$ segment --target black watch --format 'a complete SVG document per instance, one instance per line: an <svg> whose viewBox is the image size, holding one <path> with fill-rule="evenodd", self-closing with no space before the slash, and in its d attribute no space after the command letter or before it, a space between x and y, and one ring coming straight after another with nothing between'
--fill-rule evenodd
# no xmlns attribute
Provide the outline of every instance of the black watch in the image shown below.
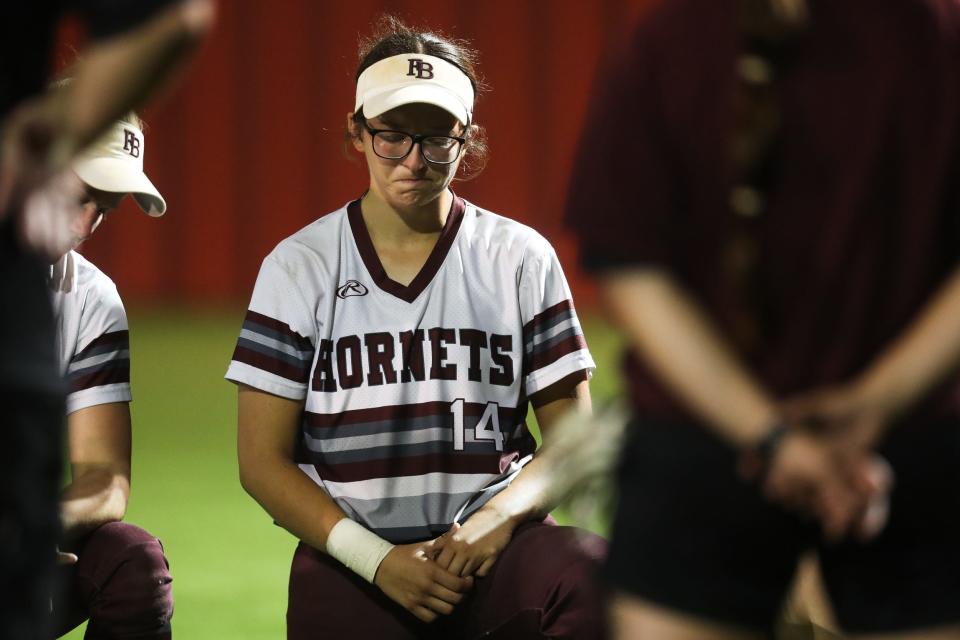
<svg viewBox="0 0 960 640"><path fill-rule="evenodd" d="M787 432L787 424L782 420L778 419L769 428L767 432L760 441L755 444L753 450L760 460L765 470L768 466L776 454L783 439Z"/></svg>
<svg viewBox="0 0 960 640"><path fill-rule="evenodd" d="M770 426L762 438L754 444L743 450L739 457L738 463L741 475L750 480L762 481L769 469L770 465L778 450L782 441L788 430L786 423L782 419L777 419Z"/></svg>

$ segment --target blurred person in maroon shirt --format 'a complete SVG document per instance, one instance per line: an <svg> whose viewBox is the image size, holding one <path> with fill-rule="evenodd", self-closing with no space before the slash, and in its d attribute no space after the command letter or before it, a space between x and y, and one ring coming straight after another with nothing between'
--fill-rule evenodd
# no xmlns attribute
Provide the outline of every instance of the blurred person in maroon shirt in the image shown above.
<svg viewBox="0 0 960 640"><path fill-rule="evenodd" d="M842 629L859 637L959 638L960 622L960 387L955 371L960 354L960 8L954 0L806 0L673 0L653 2L624 50L612 54L599 81L575 165L567 216L581 238L583 265L598 278L606 311L626 336L630 347L625 366L635 412L619 477L621 501L615 521L607 574L617 593L611 608L619 637L754 639L770 631L803 551L818 546L826 589ZM895 478L887 506L882 499L890 480L880 459L887 460Z"/></svg>

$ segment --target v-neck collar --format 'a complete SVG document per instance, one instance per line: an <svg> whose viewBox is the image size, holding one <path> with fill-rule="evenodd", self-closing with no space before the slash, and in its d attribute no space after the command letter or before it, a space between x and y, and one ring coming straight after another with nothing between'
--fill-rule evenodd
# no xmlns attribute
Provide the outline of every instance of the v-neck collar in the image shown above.
<svg viewBox="0 0 960 640"><path fill-rule="evenodd" d="M465 209L465 201L454 193L452 204L439 238L423 266L409 285L404 285L389 278L375 249L362 215L360 199L350 202L347 208L348 218L353 236L361 257L375 284L382 290L409 303L413 302L434 278L447 255L460 227Z"/></svg>

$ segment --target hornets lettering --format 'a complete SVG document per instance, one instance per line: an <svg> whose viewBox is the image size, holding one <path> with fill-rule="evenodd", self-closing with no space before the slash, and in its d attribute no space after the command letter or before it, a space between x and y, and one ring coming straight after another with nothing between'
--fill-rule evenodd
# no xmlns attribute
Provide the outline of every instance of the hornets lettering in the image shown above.
<svg viewBox="0 0 960 640"><path fill-rule="evenodd" d="M343 336L336 340L322 339L317 350L317 361L313 374L311 386L314 391L333 392L343 389L352 389L365 384L369 386L437 380L454 380L461 378L474 382L483 382L508 387L514 383L514 368L511 356L514 338L510 335L491 334L475 329L432 328L403 331L396 334L380 332Z"/></svg>

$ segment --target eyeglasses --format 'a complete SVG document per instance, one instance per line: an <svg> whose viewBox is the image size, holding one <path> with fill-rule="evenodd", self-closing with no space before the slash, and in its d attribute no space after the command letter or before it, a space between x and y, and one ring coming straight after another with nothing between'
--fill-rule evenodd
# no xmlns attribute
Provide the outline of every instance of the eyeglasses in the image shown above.
<svg viewBox="0 0 960 640"><path fill-rule="evenodd" d="M382 158L390 160L401 160L408 156L414 145L419 143L421 155L426 162L445 165L455 162L459 156L466 139L462 137L439 135L415 135L400 131L392 130L371 128L366 122L362 124L372 137L372 147L376 155Z"/></svg>
<svg viewBox="0 0 960 640"><path fill-rule="evenodd" d="M89 193L85 193L78 202L79 206L84 207L90 204L94 204L96 207L94 215L91 224L91 233L96 230L101 223L112 210L112 206L101 206Z"/></svg>
<svg viewBox="0 0 960 640"><path fill-rule="evenodd" d="M91 233L96 230L99 226L104 220L110 211L110 209L105 207L98 207L96 212L96 216L93 223L91 227Z"/></svg>

